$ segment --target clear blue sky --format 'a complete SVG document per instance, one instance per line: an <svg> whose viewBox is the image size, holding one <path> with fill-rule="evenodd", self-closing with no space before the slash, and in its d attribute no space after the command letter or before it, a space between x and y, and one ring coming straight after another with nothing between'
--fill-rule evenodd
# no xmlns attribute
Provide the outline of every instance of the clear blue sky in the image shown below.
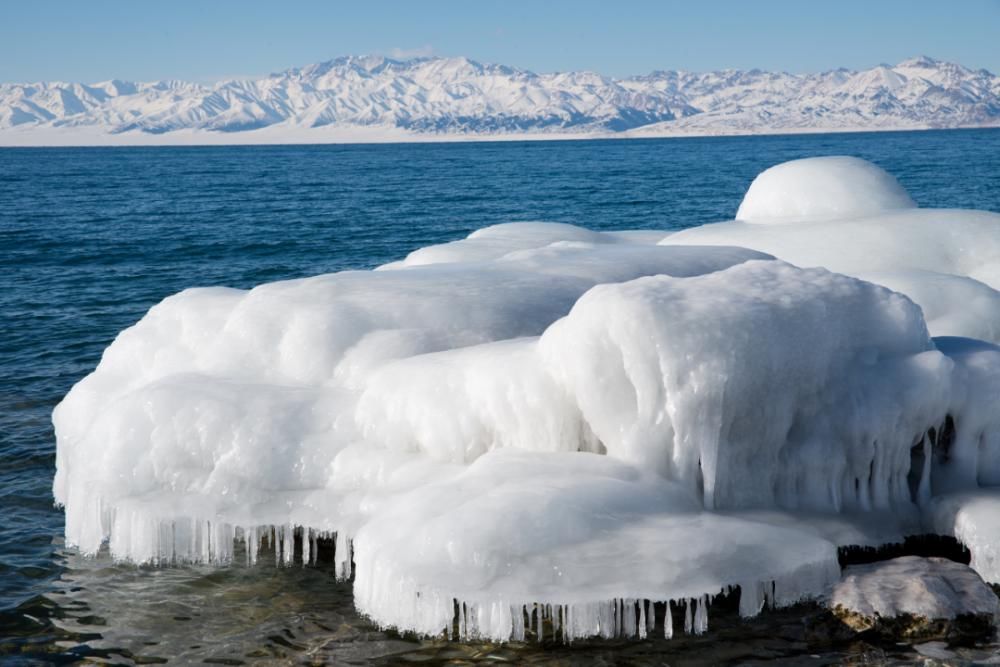
<svg viewBox="0 0 1000 667"><path fill-rule="evenodd" d="M431 0L324 2L270 2L215 0L157 2L85 0L0 0L0 81L64 80L90 82L112 78L139 80L173 78L205 81L238 76L255 76L348 54L463 55L482 61L499 62L542 72L585 68L616 76L666 69L758 68L805 72L838 67L860 68L922 54L1000 73L1000 0L790 0L657 2L533 0L435 2Z"/></svg>

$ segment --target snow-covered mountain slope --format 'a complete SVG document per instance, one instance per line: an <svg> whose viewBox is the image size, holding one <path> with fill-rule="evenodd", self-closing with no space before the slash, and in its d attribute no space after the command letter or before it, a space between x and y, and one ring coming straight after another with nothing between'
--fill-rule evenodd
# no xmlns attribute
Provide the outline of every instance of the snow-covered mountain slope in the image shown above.
<svg viewBox="0 0 1000 667"><path fill-rule="evenodd" d="M371 138L380 132L392 138L516 135L738 133L814 130L886 129L1000 125L1000 76L922 57L858 72L841 69L814 75L731 70L703 73L664 71L618 80L590 72L541 74L502 65L480 63L464 58L422 58L400 61L377 56L352 56L277 73L259 80L231 80L209 85L172 81L136 83L115 80L89 85L54 82L0 84L0 143L30 143L33 137L89 137L98 143L123 138L181 136L190 141L220 139L237 143L267 138L329 136L344 140L356 135Z"/></svg>

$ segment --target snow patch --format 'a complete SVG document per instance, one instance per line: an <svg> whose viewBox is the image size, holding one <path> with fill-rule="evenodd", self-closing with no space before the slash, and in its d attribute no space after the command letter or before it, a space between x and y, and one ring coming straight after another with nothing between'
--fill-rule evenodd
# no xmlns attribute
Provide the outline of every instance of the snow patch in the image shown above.
<svg viewBox="0 0 1000 667"><path fill-rule="evenodd" d="M940 619L952 619L965 614L982 614L994 616L1000 611L1000 600L974 571L963 565L946 559L909 556L866 565L853 566L846 569L843 580L833 587L828 601L831 608L839 607L862 616L889 619L907 615L931 620Z"/></svg>

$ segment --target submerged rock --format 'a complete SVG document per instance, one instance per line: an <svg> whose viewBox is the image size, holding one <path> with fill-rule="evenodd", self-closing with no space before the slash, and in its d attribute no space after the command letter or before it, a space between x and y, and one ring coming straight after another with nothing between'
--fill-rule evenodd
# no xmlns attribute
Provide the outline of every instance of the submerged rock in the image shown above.
<svg viewBox="0 0 1000 667"><path fill-rule="evenodd" d="M847 568L841 581L833 586L827 602L835 617L850 630L858 633L871 632L897 640L925 641L935 639L961 640L988 637L994 633L1000 602L993 591L974 570L965 565L941 558L905 557Z"/></svg>

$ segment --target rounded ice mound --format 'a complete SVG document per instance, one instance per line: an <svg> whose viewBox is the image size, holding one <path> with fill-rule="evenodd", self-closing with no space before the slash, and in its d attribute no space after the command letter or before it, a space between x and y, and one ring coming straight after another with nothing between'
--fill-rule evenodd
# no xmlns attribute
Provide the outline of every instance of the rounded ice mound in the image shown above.
<svg viewBox="0 0 1000 667"><path fill-rule="evenodd" d="M846 156L834 156L802 159L786 162L767 169L757 176L748 190L737 212L737 220L753 223L781 223L799 220L826 220L867 216L889 211L916 207L915 203L894 177L873 163L858 158Z"/></svg>

